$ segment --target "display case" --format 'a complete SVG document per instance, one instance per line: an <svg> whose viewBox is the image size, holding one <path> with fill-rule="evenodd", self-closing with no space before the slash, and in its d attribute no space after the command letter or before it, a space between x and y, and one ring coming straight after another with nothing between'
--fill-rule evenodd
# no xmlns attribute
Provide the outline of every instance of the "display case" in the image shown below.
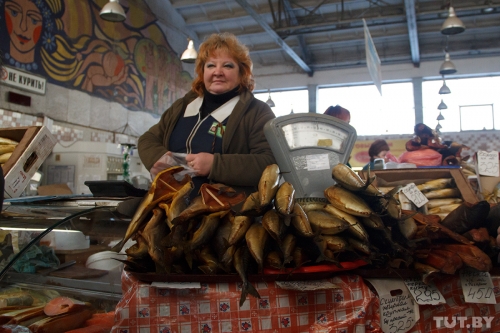
<svg viewBox="0 0 500 333"><path fill-rule="evenodd" d="M13 199L5 201L0 218L0 313L2 309L2 296L8 294L27 294L34 300L33 304L43 304L56 297L62 296L84 302L92 308L93 313L114 311L116 305L121 298L121 276L123 265L118 259L125 259L126 255L109 251L124 236L135 206L131 202L137 203L141 198L98 198L90 196L68 196L66 197L37 197Z"/></svg>

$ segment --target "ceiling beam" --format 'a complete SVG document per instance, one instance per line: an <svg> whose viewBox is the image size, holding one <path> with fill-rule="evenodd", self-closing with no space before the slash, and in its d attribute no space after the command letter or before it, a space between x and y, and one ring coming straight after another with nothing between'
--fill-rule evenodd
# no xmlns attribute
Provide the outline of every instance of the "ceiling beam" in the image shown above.
<svg viewBox="0 0 500 333"><path fill-rule="evenodd" d="M268 23L261 18L251 7L246 0L237 0L235 1L246 10L249 15L253 17L253 18L273 39L309 76L313 76L313 70L287 45L280 36L278 36L274 30L270 27Z"/></svg>
<svg viewBox="0 0 500 333"><path fill-rule="evenodd" d="M411 53L412 61L415 68L419 68L420 64L420 56L418 36L417 27L415 7L415 0L405 0L406 13L408 29L408 33Z"/></svg>
<svg viewBox="0 0 500 333"><path fill-rule="evenodd" d="M311 56L306 43L303 35L298 35L297 37L300 48L303 56L306 62L306 63L310 64L311 62ZM289 0L283 0L284 8L285 11L288 12L290 19L292 25L298 25L298 21Z"/></svg>

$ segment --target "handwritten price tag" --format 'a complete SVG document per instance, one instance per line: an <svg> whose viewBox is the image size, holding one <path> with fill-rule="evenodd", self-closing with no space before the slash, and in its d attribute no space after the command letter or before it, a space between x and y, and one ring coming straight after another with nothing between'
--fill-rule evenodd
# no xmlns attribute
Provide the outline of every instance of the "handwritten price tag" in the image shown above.
<svg viewBox="0 0 500 333"><path fill-rule="evenodd" d="M428 285L423 282L420 278L409 278L404 280L404 282L410 292L417 303L423 305L429 304L432 305L442 304L447 303L443 296L433 283Z"/></svg>
<svg viewBox="0 0 500 333"><path fill-rule="evenodd" d="M403 333L407 332L413 327L420 317L418 305L414 300L403 282L404 281L393 279L367 279L376 290L379 297L380 305L381 327L383 332L390 333Z"/></svg>
<svg viewBox="0 0 500 333"><path fill-rule="evenodd" d="M479 175L499 177L499 156L498 152L494 152L478 151L477 154L477 159L478 171Z"/></svg>
<svg viewBox="0 0 500 333"><path fill-rule="evenodd" d="M496 304L496 298L493 289L493 283L490 274L487 272L482 272L469 268L465 268L460 271L460 275L461 285L463 290L463 294L465 298L465 302L470 303Z"/></svg>
<svg viewBox="0 0 500 333"><path fill-rule="evenodd" d="M408 199L412 202L419 208L426 204L428 200L419 189L418 189L414 183L409 183L400 190L406 195Z"/></svg>

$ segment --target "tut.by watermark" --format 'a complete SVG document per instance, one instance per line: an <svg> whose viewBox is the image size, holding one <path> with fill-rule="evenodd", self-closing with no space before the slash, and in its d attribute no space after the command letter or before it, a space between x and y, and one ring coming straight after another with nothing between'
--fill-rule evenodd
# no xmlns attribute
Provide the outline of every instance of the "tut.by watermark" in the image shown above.
<svg viewBox="0 0 500 333"><path fill-rule="evenodd" d="M491 328L491 324L494 318L495 317L485 317L477 316L469 317L453 316L451 317L433 317L437 328L445 327L448 328L479 328L483 327L483 323L485 324L485 328Z"/></svg>

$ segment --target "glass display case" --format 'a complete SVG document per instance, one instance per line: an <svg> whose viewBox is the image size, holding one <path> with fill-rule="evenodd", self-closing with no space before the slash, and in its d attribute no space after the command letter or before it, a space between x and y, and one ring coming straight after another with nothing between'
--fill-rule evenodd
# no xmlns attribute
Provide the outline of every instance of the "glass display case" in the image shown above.
<svg viewBox="0 0 500 333"><path fill-rule="evenodd" d="M37 305L59 296L67 297L89 303L95 312L112 312L121 297L121 275L123 264L119 259L126 259L126 255L110 251L112 246L120 241L124 236L134 210L134 203L140 202L140 198L97 198L89 196L70 196L66 197L38 197L11 199L5 202L0 218L0 312L2 308L2 295L16 293L31 295Z"/></svg>

